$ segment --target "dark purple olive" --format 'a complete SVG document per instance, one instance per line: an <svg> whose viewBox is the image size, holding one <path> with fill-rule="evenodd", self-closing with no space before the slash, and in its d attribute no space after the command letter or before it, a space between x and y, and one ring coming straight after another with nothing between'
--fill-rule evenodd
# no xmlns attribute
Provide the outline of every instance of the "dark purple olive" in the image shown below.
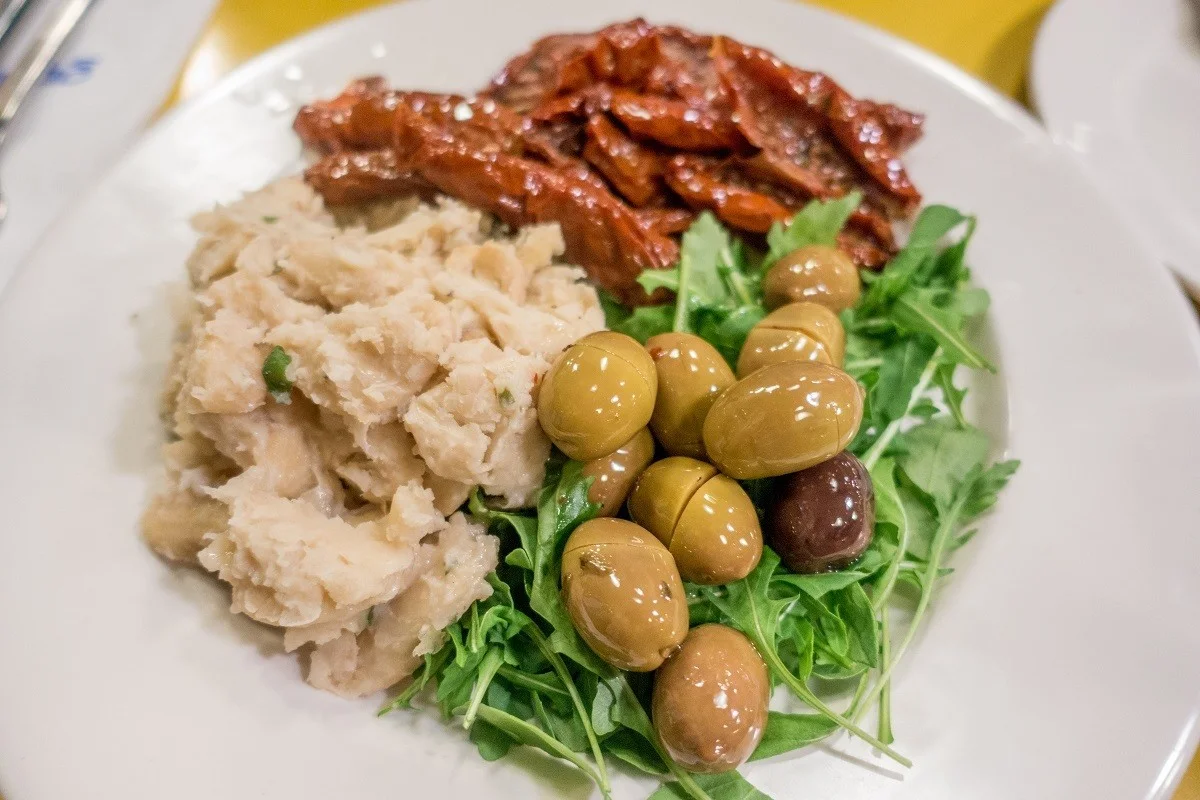
<svg viewBox="0 0 1200 800"><path fill-rule="evenodd" d="M875 514L872 483L866 467L850 452L843 452L819 464L787 476L779 485L777 499L767 514L765 532L768 543L778 554L786 566L798 573L813 573L842 569L861 556L872 540Z"/></svg>

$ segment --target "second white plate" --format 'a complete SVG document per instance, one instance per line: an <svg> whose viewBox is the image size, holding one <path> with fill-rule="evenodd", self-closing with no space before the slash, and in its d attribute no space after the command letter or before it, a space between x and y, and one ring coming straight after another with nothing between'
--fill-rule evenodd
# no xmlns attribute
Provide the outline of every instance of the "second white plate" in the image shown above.
<svg viewBox="0 0 1200 800"><path fill-rule="evenodd" d="M1060 0L1048 15L1039 34L1033 58L1032 85L1035 104L1052 135L1081 155L1100 185L1144 235L1152 249L1186 281L1193 293L1200 297L1200 2L1193 0Z"/></svg>

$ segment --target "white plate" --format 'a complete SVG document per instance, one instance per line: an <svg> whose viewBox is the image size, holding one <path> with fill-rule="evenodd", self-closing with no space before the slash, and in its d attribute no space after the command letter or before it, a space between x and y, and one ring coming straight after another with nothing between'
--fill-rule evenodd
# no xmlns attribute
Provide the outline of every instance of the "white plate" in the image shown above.
<svg viewBox="0 0 1200 800"><path fill-rule="evenodd" d="M1200 297L1200 2L1189 0L1060 0L1048 15L1039 34L1033 58L1032 86L1035 103L1051 134L1081 155L1105 190L1140 229L1157 255L1182 277Z"/></svg>
<svg viewBox="0 0 1200 800"><path fill-rule="evenodd" d="M274 635L226 613L227 597L199 574L167 569L140 543L135 525L158 465L157 387L170 349L166 286L180 279L191 242L186 216L294 167L300 149L289 130L294 98L338 89L351 76L380 70L404 87L475 88L511 54L550 30L588 28L650 8L644 0L616 0L584 5L553 0L409 2L343 21L278 49L241 70L209 95L166 118L66 219L0 301L0 667L0 784L10 800L280 798L299 800L488 796L585 796L584 783L532 755L486 765L463 736L426 714L374 718L374 701L346 702L307 688ZM983 419L1024 467L962 558L895 687L897 745L917 763L903 778L842 738L828 748L750 766L748 777L776 797L975 799L1161 798L1187 754L1200 697L1200 536L1200 384L1195 327L1181 296L1075 167L1024 112L945 63L861 25L808 8L769 0L655 0L654 16L764 44L797 63L829 70L852 90L930 112L928 132L909 160L926 197L976 211L982 220L972 254L978 280L994 294L987 348L1003 367L1003 380L979 387ZM626 797L645 790L630 780L621 785ZM844 748L874 769L836 754Z"/></svg>

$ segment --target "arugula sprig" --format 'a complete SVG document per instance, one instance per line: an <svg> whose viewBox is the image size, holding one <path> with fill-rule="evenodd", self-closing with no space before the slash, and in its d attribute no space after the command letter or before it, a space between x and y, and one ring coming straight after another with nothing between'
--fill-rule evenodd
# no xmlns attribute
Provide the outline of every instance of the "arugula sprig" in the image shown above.
<svg viewBox="0 0 1200 800"><path fill-rule="evenodd" d="M768 548L750 577L723 587L687 586L691 625L717 621L743 630L766 660L773 680L809 707L812 713L770 712L766 731L752 759L768 758L806 746L844 729L905 765L909 760L892 749L891 680L945 576L950 555L971 537L975 521L990 508L1018 465L1013 461L991 463L989 437L969 422L960 378L966 369L994 369L969 341L968 328L988 307L987 293L971 287L964 256L976 222L952 208L932 205L919 215L906 246L880 274L864 274L866 289L859 305L841 315L847 334L845 368L865 387L864 422L851 448L871 471L876 497L876 531L871 547L854 565L840 572L812 575L791 574ZM770 800L736 772L713 776L688 774L671 761L654 734L649 713L648 676L622 674L596 657L577 635L558 595L562 547L573 529L596 514L580 464L553 457L534 513L495 510L476 491L467 510L502 538L504 560L490 580L495 592L447 630L447 645L425 658L412 683L380 713L404 707L436 685L434 700L447 718L458 718L485 759L501 758L515 744L535 747L578 768L609 797L612 760L665 781L652 800ZM669 330L696 332L734 363L749 331L763 316L761 277L784 254L807 244L832 244L862 198L852 195L834 201L810 204L791 221L768 232L766 253L756 252L731 236L711 215L702 214L683 238L680 262L674 269L648 271L638 280L649 293L663 288L676 294L673 302L630 310L602 295L608 326L642 340ZM835 709L813 688L822 680L857 681L854 696L842 712ZM760 511L770 499L774 484L769 480L744 484ZM893 632L892 611L902 604L911 612L904 628ZM876 734L869 734L859 723L870 708L878 708Z"/></svg>
<svg viewBox="0 0 1200 800"><path fill-rule="evenodd" d="M861 193L854 192L836 200L810 203L786 225L776 223L767 234L768 253L755 253L730 234L709 211L702 213L682 237L679 265L669 270L645 270L637 281L648 294L663 288L675 294L674 304L641 307L629 313L609 298L605 305L610 328L629 334L642 342L656 334L671 331L695 333L710 342L733 365L751 329L768 313L762 303L761 278L766 269L788 252L804 245L836 243L837 235L861 201Z"/></svg>

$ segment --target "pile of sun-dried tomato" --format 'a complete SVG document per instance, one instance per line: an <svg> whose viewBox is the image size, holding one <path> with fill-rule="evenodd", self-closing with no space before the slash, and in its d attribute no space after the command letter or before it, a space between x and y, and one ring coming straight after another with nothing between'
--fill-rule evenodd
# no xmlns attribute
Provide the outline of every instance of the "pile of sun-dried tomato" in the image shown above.
<svg viewBox="0 0 1200 800"><path fill-rule="evenodd" d="M786 221L811 198L831 198L859 188L865 197L839 243L861 266L880 267L895 249L890 221L910 215L921 199L898 156L920 136L923 117L891 105L853 98L829 77L788 66L768 52L725 37L703 35L638 19L588 34L549 35L506 65L485 90L473 97L392 90L379 77L355 81L338 97L301 108L294 126L306 144L326 154L305 175L330 204L344 204L409 193L446 194L490 212L511 226L552 221L561 224L569 259L585 267L594 280L629 303L645 301L635 279L643 268L670 267L678 258L677 236L700 210L710 210L732 228L761 235L776 221Z"/></svg>

